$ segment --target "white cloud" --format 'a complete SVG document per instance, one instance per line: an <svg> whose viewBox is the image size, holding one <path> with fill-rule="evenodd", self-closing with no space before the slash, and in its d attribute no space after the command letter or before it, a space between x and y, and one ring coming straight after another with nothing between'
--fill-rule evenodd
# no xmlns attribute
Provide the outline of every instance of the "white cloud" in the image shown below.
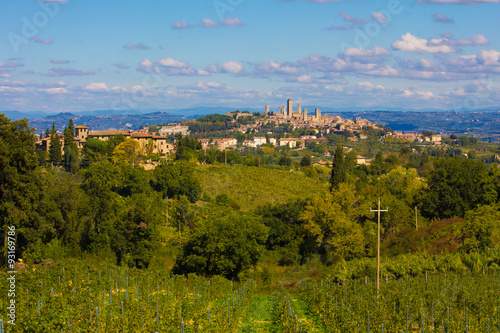
<svg viewBox="0 0 500 333"><path fill-rule="evenodd" d="M84 88L84 90L92 92L108 92L109 90L109 89L105 83L91 83Z"/></svg>
<svg viewBox="0 0 500 333"><path fill-rule="evenodd" d="M35 35L29 38L32 40L33 40L38 43L49 45L53 43L53 39L44 40L39 37L40 36Z"/></svg>
<svg viewBox="0 0 500 333"><path fill-rule="evenodd" d="M128 91L124 88L119 86L115 86L111 88L111 91L116 92L123 92Z"/></svg>
<svg viewBox="0 0 500 333"><path fill-rule="evenodd" d="M123 46L123 48L128 49L147 49L151 48L143 43L139 43L137 44L127 44Z"/></svg>
<svg viewBox="0 0 500 333"><path fill-rule="evenodd" d="M226 62L221 64L208 66L206 71L213 73L226 73L237 74L243 72L244 69L243 65L237 62L232 61L228 61Z"/></svg>
<svg viewBox="0 0 500 333"><path fill-rule="evenodd" d="M350 22L356 25L365 24L369 22L369 21L360 18L354 17L353 17L344 12L339 12L340 15L342 15L345 21Z"/></svg>
<svg viewBox="0 0 500 333"><path fill-rule="evenodd" d="M222 25L227 26L242 26L245 24L238 18L225 18L221 23Z"/></svg>
<svg viewBox="0 0 500 333"><path fill-rule="evenodd" d="M84 71L71 68L52 68L45 74L42 75L47 76L80 76L91 75L95 74L95 72L90 70L84 70Z"/></svg>
<svg viewBox="0 0 500 333"><path fill-rule="evenodd" d="M50 94L64 94L68 93L68 90L65 88L60 87L58 88L42 88L38 89L38 91L43 92Z"/></svg>
<svg viewBox="0 0 500 333"><path fill-rule="evenodd" d="M205 18L201 20L202 26L206 28L209 27L216 27L221 25L215 22L210 19L206 18Z"/></svg>
<svg viewBox="0 0 500 333"><path fill-rule="evenodd" d="M447 17L441 13L435 13L437 14L433 14L432 17L435 22L444 23L454 23L454 20L450 18Z"/></svg>
<svg viewBox="0 0 500 333"><path fill-rule="evenodd" d="M409 33L407 33L392 44L392 48L406 52L419 53L455 53L456 51L452 46L443 44L443 39L431 39L430 41L416 37Z"/></svg>
<svg viewBox="0 0 500 333"><path fill-rule="evenodd" d="M203 18L201 21L202 27L207 28L223 26L242 26L245 24L238 18L226 18L224 19L220 22L215 22L212 20L208 18Z"/></svg>
<svg viewBox="0 0 500 333"><path fill-rule="evenodd" d="M186 68L191 67L187 63L175 60L172 58L164 58L166 59L162 59L158 60L158 64L165 67L184 68Z"/></svg>
<svg viewBox="0 0 500 333"><path fill-rule="evenodd" d="M0 62L0 68L9 68L20 67L24 66L24 65L20 63L16 63L9 61L7 62Z"/></svg>
<svg viewBox="0 0 500 333"><path fill-rule="evenodd" d="M366 81L364 82L360 82L354 85L353 89L358 92L369 92L375 89L375 86L370 82Z"/></svg>
<svg viewBox="0 0 500 333"><path fill-rule="evenodd" d="M373 13L372 13L371 17L377 22L380 24L385 24L389 23L388 19L387 18L383 13L377 11Z"/></svg>
<svg viewBox="0 0 500 333"><path fill-rule="evenodd" d="M476 60L479 64L484 65L500 66L500 52L497 51L492 49L493 50L481 50L478 54L476 58Z"/></svg>
<svg viewBox="0 0 500 333"><path fill-rule="evenodd" d="M273 74L278 75L296 75L301 74L297 68L292 66L288 64L280 64L275 61L268 62L264 62L258 63L255 70L256 74L264 76L268 76Z"/></svg>
<svg viewBox="0 0 500 333"><path fill-rule="evenodd" d="M308 83L312 81L312 79L310 75L302 75L297 78L298 83L299 82L304 83Z"/></svg>
<svg viewBox="0 0 500 333"><path fill-rule="evenodd" d="M184 20L182 21L175 21L172 25L172 29L185 29L190 27L186 21Z"/></svg>
<svg viewBox="0 0 500 333"><path fill-rule="evenodd" d="M59 59L50 59L49 62L55 64L66 64L71 62L69 60Z"/></svg>
<svg viewBox="0 0 500 333"><path fill-rule="evenodd" d="M188 63L176 60L172 58L165 58L159 60L155 63L154 63L148 59L143 59L140 64L136 71L138 71L149 74L163 74L173 76L207 76L211 74L205 70L201 70L191 67Z"/></svg>
<svg viewBox="0 0 500 333"><path fill-rule="evenodd" d="M362 56L366 57L370 56L390 55L390 52L384 48L379 46L374 46L371 50L367 50L359 47L354 47L346 48L344 52L345 55L350 56Z"/></svg>
<svg viewBox="0 0 500 333"><path fill-rule="evenodd" d="M428 100L434 97L435 97L433 93L429 91L419 91L403 90L401 96L406 97L411 97L416 96L421 98L425 100Z"/></svg>
<svg viewBox="0 0 500 333"><path fill-rule="evenodd" d="M465 46L484 45L485 45L489 44L489 40L483 35L481 34L477 34L467 39L459 39L455 41L451 41L452 45Z"/></svg>
<svg viewBox="0 0 500 333"><path fill-rule="evenodd" d="M155 65L148 59L143 59L140 63L141 66L149 67L153 67Z"/></svg>
<svg viewBox="0 0 500 333"><path fill-rule="evenodd" d="M22 93L26 92L26 88L22 87L3 86L2 86L0 86L0 93L4 92L7 93Z"/></svg>

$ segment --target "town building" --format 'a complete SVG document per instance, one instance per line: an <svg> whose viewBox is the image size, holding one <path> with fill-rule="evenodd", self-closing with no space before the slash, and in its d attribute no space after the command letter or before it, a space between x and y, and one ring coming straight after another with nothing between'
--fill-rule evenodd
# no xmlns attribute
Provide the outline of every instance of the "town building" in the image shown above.
<svg viewBox="0 0 500 333"><path fill-rule="evenodd" d="M288 146L291 148L292 148L296 147L298 139L294 138L282 138L280 139L279 140L279 146Z"/></svg>
<svg viewBox="0 0 500 333"><path fill-rule="evenodd" d="M180 124L170 124L166 126L162 126L159 131L159 134L162 136L173 135L177 135L179 132L183 135L188 135L189 133L189 126L184 126Z"/></svg>
<svg viewBox="0 0 500 333"><path fill-rule="evenodd" d="M257 146L262 145L267 143L267 141L266 137L254 137L253 141L255 142Z"/></svg>

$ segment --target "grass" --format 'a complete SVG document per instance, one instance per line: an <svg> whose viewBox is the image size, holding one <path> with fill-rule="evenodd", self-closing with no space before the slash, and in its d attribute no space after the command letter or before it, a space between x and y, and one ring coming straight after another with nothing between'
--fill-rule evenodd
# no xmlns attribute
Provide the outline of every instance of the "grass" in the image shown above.
<svg viewBox="0 0 500 333"><path fill-rule="evenodd" d="M253 167L238 165L232 166L219 165L215 166L201 166L196 169L196 177L200 180L203 190L208 197L213 199L220 194L226 194L240 206L243 211L250 211L258 207L267 203L284 203L288 201L301 198L312 197L328 191L328 184L317 179L313 179L305 176L302 172L277 170L273 169Z"/></svg>
<svg viewBox="0 0 500 333"><path fill-rule="evenodd" d="M238 331L242 333L261 332L271 333L274 332L279 332L279 324L277 323L278 315L278 298L274 295L269 295L257 294L253 299L241 324L241 329Z"/></svg>
<svg viewBox="0 0 500 333"><path fill-rule="evenodd" d="M301 322L301 328L305 329L308 332L328 332L325 326L320 317L317 313L313 311L308 302L299 295L295 294L290 294L290 300L298 321Z"/></svg>

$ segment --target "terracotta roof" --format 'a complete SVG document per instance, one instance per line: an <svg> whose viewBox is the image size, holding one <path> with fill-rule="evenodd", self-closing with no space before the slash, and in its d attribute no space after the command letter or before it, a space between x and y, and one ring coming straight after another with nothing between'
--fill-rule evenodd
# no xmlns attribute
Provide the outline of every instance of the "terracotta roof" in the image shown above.
<svg viewBox="0 0 500 333"><path fill-rule="evenodd" d="M137 132L133 132L131 135L131 137L136 138L153 138L153 135L148 133Z"/></svg>
<svg viewBox="0 0 500 333"><path fill-rule="evenodd" d="M47 136L49 137L46 137L38 141L46 141L51 139L51 136ZM64 135L60 134L57 134L60 139L61 140L65 139L64 138Z"/></svg>
<svg viewBox="0 0 500 333"><path fill-rule="evenodd" d="M89 134L89 136L112 136L121 134L126 136L130 135L130 132L121 130L100 130L96 131L91 131Z"/></svg>
<svg viewBox="0 0 500 333"><path fill-rule="evenodd" d="M77 129L88 129L89 127L81 125L79 126L74 127Z"/></svg>

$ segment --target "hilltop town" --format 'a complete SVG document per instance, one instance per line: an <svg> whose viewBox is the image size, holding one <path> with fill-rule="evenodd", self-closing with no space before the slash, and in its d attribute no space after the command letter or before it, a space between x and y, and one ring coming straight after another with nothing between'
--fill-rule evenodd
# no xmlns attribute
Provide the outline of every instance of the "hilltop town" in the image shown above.
<svg viewBox="0 0 500 333"><path fill-rule="evenodd" d="M179 123L144 126L136 130L94 130L87 126L81 124L75 127L74 141L78 149L82 150L89 139L97 139L106 142L112 138L131 139L137 142L138 154L149 160L171 159L176 153L176 145L179 135L195 139L202 150L214 150L219 151L232 150L247 154L244 150L252 149L261 154L261 147L277 147L282 154L283 148L307 151L316 150L321 152L320 155L312 154L314 162L320 165L328 164L332 159L334 145L342 143L347 151L354 151L357 164L369 164L375 156L374 152L366 148L367 145L384 144L387 155L391 150L390 143L412 144L413 152L421 151L423 147L442 147L439 149L454 149L452 154L475 155L482 150L463 149L458 152L456 146L463 146L464 137L460 140L455 135L439 134L430 131L416 132L394 131L390 128L359 117L352 119L344 119L339 116L323 115L318 107L311 113L299 103L294 106L292 100L288 98L286 105L277 107L272 111L269 105L265 105L261 113L253 113L246 111L238 111L228 112L223 115L211 115L193 120L186 120ZM36 143L36 149L48 154L52 136L46 131L45 136L41 134ZM57 134L62 144L61 151L64 152L64 135ZM418 144L428 146L417 147Z"/></svg>
<svg viewBox="0 0 500 333"><path fill-rule="evenodd" d="M353 120L325 115L321 116L321 111L316 107L314 114L308 115L307 109L302 109L300 103L297 104L297 110L293 109L292 100L288 99L287 106L280 107L276 113L271 111L269 105L265 106L264 113L257 117L253 114L248 112L227 112L226 116L231 117L231 121L238 125L238 120L256 118L254 122L239 125L232 130L243 133L259 133L262 128L269 126L289 125L292 131L298 128L311 129L320 136L324 134L335 133L340 134L345 133L358 134L362 140L368 137L362 134L364 129L382 130L382 127L365 119L357 118ZM148 150L154 154L166 155L175 153L173 137L179 134L186 135L191 134L188 121L181 124L177 123L158 127L142 127L138 130L91 130L88 126L80 125L75 127L75 141L79 149L83 148L87 140L96 139L107 141L111 138L119 135L136 140L142 151ZM251 139L239 141L235 138L226 137L209 139L197 136L197 139L204 149L215 148L219 150L234 149L241 147L256 148L263 145L286 146L293 148L300 146L304 149L307 143L326 143L327 139L316 135L304 135L297 137L283 136L272 132L267 132L265 136L255 136ZM41 136L36 143L37 149L48 152L50 147L51 135ZM59 135L60 140L64 143L64 135Z"/></svg>

